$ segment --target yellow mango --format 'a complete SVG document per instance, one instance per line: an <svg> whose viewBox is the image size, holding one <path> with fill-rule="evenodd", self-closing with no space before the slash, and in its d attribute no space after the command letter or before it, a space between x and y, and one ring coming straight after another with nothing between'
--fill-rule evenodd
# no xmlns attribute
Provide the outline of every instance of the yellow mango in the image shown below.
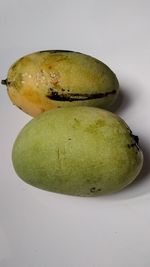
<svg viewBox="0 0 150 267"><path fill-rule="evenodd" d="M46 51L36 52L21 58L10 67L6 80L2 80L2 84L7 84L8 94L13 103L25 112L34 117L45 111L55 108L78 106L84 105L85 106L91 106L105 108L109 108L116 99L118 95L118 90L119 84L116 76L107 65L96 59L90 56L77 52L61 50L48 50Z"/></svg>

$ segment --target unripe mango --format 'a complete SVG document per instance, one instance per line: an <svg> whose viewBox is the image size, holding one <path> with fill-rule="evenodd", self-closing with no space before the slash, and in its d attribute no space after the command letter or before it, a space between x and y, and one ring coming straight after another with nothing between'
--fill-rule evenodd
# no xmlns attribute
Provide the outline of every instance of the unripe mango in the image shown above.
<svg viewBox="0 0 150 267"><path fill-rule="evenodd" d="M110 69L110 68L100 61L90 56L77 52L58 50L48 50L34 53L21 58L11 66L8 72L7 79L2 81L2 83L7 85L8 95L13 103L25 112L34 117L45 111L55 108L62 107L78 106L81 105L109 108L116 99L118 94L118 88L119 86L118 81L115 75Z"/></svg>
<svg viewBox="0 0 150 267"><path fill-rule="evenodd" d="M122 119L110 112L101 109L90 107L72 107L53 110L44 113L29 122L22 130L18 136L13 147L12 156L13 164L17 174L26 182L36 187L50 191L66 194L81 196L95 196L103 194L115 192L122 189L133 181L137 176L141 169L143 161L143 155L138 145L138 137L133 135L131 131Z"/></svg>

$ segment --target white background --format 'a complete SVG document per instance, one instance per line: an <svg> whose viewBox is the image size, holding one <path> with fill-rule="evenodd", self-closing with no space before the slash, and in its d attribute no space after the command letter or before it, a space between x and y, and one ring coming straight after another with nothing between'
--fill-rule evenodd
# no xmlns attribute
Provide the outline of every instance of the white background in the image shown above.
<svg viewBox="0 0 150 267"><path fill-rule="evenodd" d="M90 198L73 197L47 192L31 187L18 178L13 169L11 159L11 151L13 143L19 131L31 118L11 104L4 86L0 85L0 267L134 267L150 267L150 121L150 6L150 1L146 0L104 0L79 0L74 1L30 0L0 0L0 79L6 78L7 71L11 64L21 56L35 51L49 49L65 49L79 51L94 56L108 64L116 74L120 82L121 94L120 103L115 111L119 115L124 118L135 134L139 136L145 159L143 170L139 178L130 186L118 193L110 196Z"/></svg>

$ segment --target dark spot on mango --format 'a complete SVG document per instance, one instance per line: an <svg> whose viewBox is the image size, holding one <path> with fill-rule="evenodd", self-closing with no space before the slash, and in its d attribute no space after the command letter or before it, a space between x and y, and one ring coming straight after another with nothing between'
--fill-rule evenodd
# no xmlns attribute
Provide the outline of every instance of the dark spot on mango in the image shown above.
<svg viewBox="0 0 150 267"><path fill-rule="evenodd" d="M23 110L21 107L16 105L20 110Z"/></svg>
<svg viewBox="0 0 150 267"><path fill-rule="evenodd" d="M98 132L100 128L100 127L104 127L106 124L106 123L103 119L99 119L89 125L86 129L85 127L85 132L87 132L93 134L98 133Z"/></svg>
<svg viewBox="0 0 150 267"><path fill-rule="evenodd" d="M131 130L129 130L129 133L133 141L131 144L128 144L129 149L130 148L135 146L137 149L138 151L139 149L139 145L138 147L139 141L139 137L133 134Z"/></svg>
<svg viewBox="0 0 150 267"><path fill-rule="evenodd" d="M75 127L75 128L80 126L80 120L79 120L76 118L74 118L74 122L73 127Z"/></svg>
<svg viewBox="0 0 150 267"><path fill-rule="evenodd" d="M137 150L139 150L139 148L137 144L138 143L130 143L132 144L128 144L128 148L131 148L136 147Z"/></svg>
<svg viewBox="0 0 150 267"><path fill-rule="evenodd" d="M51 50L52 53L71 53L69 52L73 53L73 51L67 50Z"/></svg>
<svg viewBox="0 0 150 267"><path fill-rule="evenodd" d="M41 111L42 113L46 111L44 108L41 108Z"/></svg>
<svg viewBox="0 0 150 267"><path fill-rule="evenodd" d="M96 189L96 187L92 187L91 189L90 187L90 192L93 193L102 191L101 190L101 188Z"/></svg>
<svg viewBox="0 0 150 267"><path fill-rule="evenodd" d="M93 193L97 190L95 189L97 188L93 187L91 189L90 187L90 192Z"/></svg>
<svg viewBox="0 0 150 267"><path fill-rule="evenodd" d="M43 51L39 51L39 53L43 53L47 52L54 53L63 53L72 52L72 53L75 51L65 50L45 50Z"/></svg>
<svg viewBox="0 0 150 267"><path fill-rule="evenodd" d="M57 151L58 161L60 158L60 151L58 147Z"/></svg>
<svg viewBox="0 0 150 267"><path fill-rule="evenodd" d="M84 93L86 94L72 93L68 93L70 92L64 93L66 92L61 93L53 90L53 89L50 88L49 90L53 92L49 93L47 94L49 95L46 95L48 98L56 101L71 101L69 102L76 101L82 101L95 99L99 98L103 98L116 93L116 90L113 90L109 92L103 93L96 93L90 94ZM63 89L66 91L68 90Z"/></svg>
<svg viewBox="0 0 150 267"><path fill-rule="evenodd" d="M136 143L138 144L139 142L139 137L135 135L133 135L133 137Z"/></svg>

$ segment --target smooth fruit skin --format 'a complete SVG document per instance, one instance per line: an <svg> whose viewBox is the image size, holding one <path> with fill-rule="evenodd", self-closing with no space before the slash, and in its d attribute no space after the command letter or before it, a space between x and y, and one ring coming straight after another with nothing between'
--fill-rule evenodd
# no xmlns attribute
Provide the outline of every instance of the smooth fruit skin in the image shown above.
<svg viewBox="0 0 150 267"><path fill-rule="evenodd" d="M110 69L110 68L100 61L90 56L77 52L61 50L49 50L33 53L23 57L13 64L9 70L8 73L7 79L2 81L2 83L6 83L8 90L8 95L13 103L25 112L34 117L45 111L47 111L54 108L76 106L82 105L89 106L94 106L104 108L108 108L113 104L117 97L119 84L115 74Z"/></svg>
<svg viewBox="0 0 150 267"><path fill-rule="evenodd" d="M115 192L122 189L134 180L140 172L143 162L143 155L137 143L138 139L131 131L122 119L110 112L101 109L90 107L72 107L53 110L44 113L29 122L23 129L18 136L13 147L12 156L13 164L17 174L26 182L36 187L50 191L66 194L80 196L95 196Z"/></svg>

